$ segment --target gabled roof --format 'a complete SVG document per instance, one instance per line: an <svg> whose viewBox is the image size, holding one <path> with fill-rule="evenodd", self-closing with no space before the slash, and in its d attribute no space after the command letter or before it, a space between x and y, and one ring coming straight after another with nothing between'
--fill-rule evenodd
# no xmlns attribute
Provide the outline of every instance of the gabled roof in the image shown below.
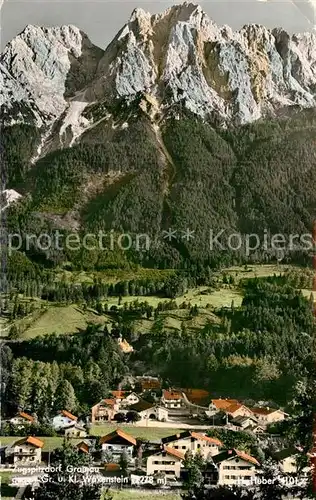
<svg viewBox="0 0 316 500"><path fill-rule="evenodd" d="M213 399L212 402L214 404L216 408L220 410L224 410L226 409L230 406L234 404L238 404L241 405L241 404L238 400L234 399Z"/></svg>
<svg viewBox="0 0 316 500"><path fill-rule="evenodd" d="M85 431L85 429L81 424L80 426L77 422L73 422L71 423L65 427L63 427L64 432L65 431L69 429L76 428L74 429Z"/></svg>
<svg viewBox="0 0 316 500"><path fill-rule="evenodd" d="M34 422L34 417L30 415L25 412L21 411L19 414L19 416L31 422Z"/></svg>
<svg viewBox="0 0 316 500"><path fill-rule="evenodd" d="M210 393L208 391L201 389L194 389L188 388L190 389L183 389L183 391L187 397L190 402L201 405L203 403L209 402L210 397Z"/></svg>
<svg viewBox="0 0 316 500"><path fill-rule="evenodd" d="M136 444L136 439L132 436L127 433L126 433L120 429L116 429L116 430L111 433L110 433L105 436L101 437L100 442L102 444L108 442L117 437L119 437L125 440L131 444L135 446Z"/></svg>
<svg viewBox="0 0 316 500"><path fill-rule="evenodd" d="M76 445L77 449L87 454L89 453L89 446L86 442L82 441L80 442Z"/></svg>
<svg viewBox="0 0 316 500"><path fill-rule="evenodd" d="M277 460L280 461L292 456L299 455L297 454L301 453L299 449L297 447L293 446L292 446L276 452L275 453L274 455Z"/></svg>
<svg viewBox="0 0 316 500"><path fill-rule="evenodd" d="M61 410L61 412L60 412L63 416L75 421L79 418L75 416L66 410Z"/></svg>
<svg viewBox="0 0 316 500"><path fill-rule="evenodd" d="M232 414L241 409L244 408L250 411L252 411L249 409L244 405L240 403L233 403L224 409L224 411L230 414Z"/></svg>
<svg viewBox="0 0 316 500"><path fill-rule="evenodd" d="M162 444L171 443L180 439L193 438L199 440L203 440L213 444L215 444L221 447L223 446L223 444L219 439L207 436L203 434L192 431L183 431L183 432L175 434L176 435L168 436L162 439Z"/></svg>
<svg viewBox="0 0 316 500"><path fill-rule="evenodd" d="M163 390L163 398L167 400L178 400L183 398L182 393L178 391L171 391Z"/></svg>
<svg viewBox="0 0 316 500"><path fill-rule="evenodd" d="M218 463L238 457L239 458L243 460L258 466L260 465L258 461L255 458L248 454L242 451L235 449L229 449L231 450L226 450L221 453L217 455L213 456L214 463Z"/></svg>
<svg viewBox="0 0 316 500"><path fill-rule="evenodd" d="M44 446L44 442L41 440L32 436L29 436L15 442L13 446L19 445L28 444L32 445L38 448L42 448Z"/></svg>
<svg viewBox="0 0 316 500"><path fill-rule="evenodd" d="M280 412L284 414L285 415L287 415L283 410L279 409L264 407L253 407L249 409L255 414L264 415L268 415L276 412Z"/></svg>
<svg viewBox="0 0 316 500"><path fill-rule="evenodd" d="M184 454L177 450L166 446L163 447L163 451L164 451L168 454L182 460L185 458L185 454Z"/></svg>
<svg viewBox="0 0 316 500"><path fill-rule="evenodd" d="M206 435L191 431L190 433L192 437L198 440L203 440L209 443L214 444L220 447L224 446L223 445L223 444L219 439L207 436Z"/></svg>
<svg viewBox="0 0 316 500"><path fill-rule="evenodd" d="M138 412L144 411L154 407L154 403L151 403L141 399L139 402L132 405L128 408L131 410Z"/></svg>
<svg viewBox="0 0 316 500"><path fill-rule="evenodd" d="M132 391L113 390L115 391L111 391L112 396L117 399L123 399Z"/></svg>

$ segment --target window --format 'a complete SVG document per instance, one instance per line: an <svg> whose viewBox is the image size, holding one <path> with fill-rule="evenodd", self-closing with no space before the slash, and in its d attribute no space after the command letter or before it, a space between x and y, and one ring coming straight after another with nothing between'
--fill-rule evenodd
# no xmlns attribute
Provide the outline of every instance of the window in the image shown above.
<svg viewBox="0 0 316 500"><path fill-rule="evenodd" d="M172 470L167 470L164 472L168 475L173 475L176 473Z"/></svg>
<svg viewBox="0 0 316 500"><path fill-rule="evenodd" d="M201 447L201 445L199 444L197 444L197 448L200 449Z"/></svg>
<svg viewBox="0 0 316 500"><path fill-rule="evenodd" d="M186 446L182 446L182 449L186 449Z"/></svg>
<svg viewBox="0 0 316 500"><path fill-rule="evenodd" d="M158 463L159 465L159 461L155 460L157 461L153 461L153 464L157 465Z"/></svg>
<svg viewBox="0 0 316 500"><path fill-rule="evenodd" d="M180 447L177 445L173 447L176 449L178 449Z"/></svg>

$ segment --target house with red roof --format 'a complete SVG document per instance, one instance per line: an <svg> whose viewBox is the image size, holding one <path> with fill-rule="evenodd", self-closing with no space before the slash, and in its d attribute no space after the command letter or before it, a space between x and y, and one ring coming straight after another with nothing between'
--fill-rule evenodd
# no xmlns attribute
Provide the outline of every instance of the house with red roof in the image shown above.
<svg viewBox="0 0 316 500"><path fill-rule="evenodd" d="M284 410L266 407L252 407L251 410L253 414L258 420L258 424L264 427L265 427L270 424L277 422L282 421L288 417L288 414L283 411Z"/></svg>
<svg viewBox="0 0 316 500"><path fill-rule="evenodd" d="M136 445L136 440L134 437L120 429L116 429L116 430L100 438L100 443L102 450L103 457L107 456L107 459L111 458L111 462L118 463L124 451L132 462L133 452Z"/></svg>
<svg viewBox="0 0 316 500"><path fill-rule="evenodd" d="M161 402L164 407L168 409L178 409L182 408L183 404L183 397L182 392L174 390L166 390L164 389L162 393Z"/></svg>
<svg viewBox="0 0 316 500"><path fill-rule="evenodd" d="M252 484L260 466L260 463L252 456L242 451L235 449L230 449L224 451L213 457L213 459L218 471L218 484L231 486L233 485L246 486Z"/></svg>
<svg viewBox="0 0 316 500"><path fill-rule="evenodd" d="M27 412L21 411L18 415L10 419L10 423L14 425L22 425L20 426L28 425L34 423L35 423L35 418Z"/></svg>
<svg viewBox="0 0 316 500"><path fill-rule="evenodd" d="M91 409L91 423L100 423L113 420L116 413L119 411L120 405L115 398L107 398L103 399L94 405Z"/></svg>
<svg viewBox="0 0 316 500"><path fill-rule="evenodd" d="M147 476L152 476L159 475L163 474L166 478L168 480L180 479L182 469L183 465L183 461L185 458L185 454L181 451L171 447L164 445L162 450L154 454L150 455L147 459L147 465L146 470Z"/></svg>
<svg viewBox="0 0 316 500"><path fill-rule="evenodd" d="M223 443L219 439L208 436L202 433L197 432L191 431L185 431L176 434L162 439L162 443L170 448L172 448L184 454L189 451L194 455L199 452L206 459L219 453L219 449L223 447Z"/></svg>
<svg viewBox="0 0 316 500"><path fill-rule="evenodd" d="M52 426L53 426L55 430L61 430L67 428L71 424L75 423L78 421L78 417L66 410L61 410L52 420Z"/></svg>
<svg viewBox="0 0 316 500"><path fill-rule="evenodd" d="M42 449L45 443L40 439L32 436L28 436L18 440L14 442L12 446L6 449L6 460L13 463L15 466L32 465L37 465L41 463L42 457Z"/></svg>

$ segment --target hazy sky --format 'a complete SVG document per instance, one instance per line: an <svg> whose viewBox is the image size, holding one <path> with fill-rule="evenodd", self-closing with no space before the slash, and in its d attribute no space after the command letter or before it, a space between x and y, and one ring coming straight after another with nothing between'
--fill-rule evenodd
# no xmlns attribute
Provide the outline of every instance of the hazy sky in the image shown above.
<svg viewBox="0 0 316 500"><path fill-rule="evenodd" d="M92 41L103 48L107 45L126 21L135 7L140 7L153 13L162 11L171 5L182 3L178 1L165 1L119 0L115 1L101 0L6 0L0 0L1 10L1 47L22 30L27 24L48 25L74 24L86 32ZM311 7L316 4L316 0L248 0L244 1L234 0L227 1L203 0L195 3L199 3L212 19L221 24L229 24L234 28L238 28L249 22L261 23L269 27L282 26L291 32L311 31L315 22L315 10Z"/></svg>

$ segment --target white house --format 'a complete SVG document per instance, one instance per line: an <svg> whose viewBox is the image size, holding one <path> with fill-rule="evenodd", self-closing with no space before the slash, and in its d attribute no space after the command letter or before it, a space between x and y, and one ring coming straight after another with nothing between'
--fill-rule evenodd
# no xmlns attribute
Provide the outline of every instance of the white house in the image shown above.
<svg viewBox="0 0 316 500"><path fill-rule="evenodd" d="M184 454L189 451L194 455L199 452L203 456L204 460L219 453L219 448L223 447L222 443L219 439L207 436L201 433L196 432L192 431L185 431L180 433L179 433L162 439L162 443L169 448L172 448L179 451Z"/></svg>
<svg viewBox="0 0 316 500"><path fill-rule="evenodd" d="M35 418L29 414L25 412L21 411L18 415L10 419L10 423L14 425L19 426L29 425L33 423L35 423Z"/></svg>
<svg viewBox="0 0 316 500"><path fill-rule="evenodd" d="M102 455L110 455L111 459L114 463L119 461L121 456L125 452L130 460L132 460L133 456L134 447L136 446L136 439L132 436L119 429L118 429L100 439L100 443L102 448Z"/></svg>
<svg viewBox="0 0 316 500"><path fill-rule="evenodd" d="M69 425L77 422L78 418L69 412L65 410L61 410L52 420L52 426L53 426L55 430L60 430L69 427Z"/></svg>
<svg viewBox="0 0 316 500"><path fill-rule="evenodd" d="M147 420L147 419L151 420L166 421L168 420L168 410L165 408L143 400L140 400L139 402L129 407L129 410L135 411L140 415L141 419Z"/></svg>
<svg viewBox="0 0 316 500"><path fill-rule="evenodd" d="M149 456L147 459L147 466L146 471L148 476L159 474L163 474L168 479L180 479L181 473L182 463L185 457L185 454L175 449L164 446L163 450L159 452Z"/></svg>
<svg viewBox="0 0 316 500"><path fill-rule="evenodd" d="M14 442L12 446L6 449L6 458L10 460L11 458L16 466L29 465L33 465L41 463L41 453L44 442L37 438L29 436Z"/></svg>
<svg viewBox="0 0 316 500"><path fill-rule="evenodd" d="M161 402L164 407L168 409L178 409L182 407L183 405L183 396L181 392L177 391L169 390L171 391L163 390L162 396L161 398Z"/></svg>
<svg viewBox="0 0 316 500"><path fill-rule="evenodd" d="M218 473L218 484L223 485L235 485L244 486L251 485L252 482L257 473L257 469L260 465L258 461L253 457L241 451L234 449L230 450L227 450L213 457L213 461L217 467Z"/></svg>
<svg viewBox="0 0 316 500"><path fill-rule="evenodd" d="M271 424L285 420L288 416L289 415L282 410L280 409L275 409L267 407L263 408L259 407L252 407L251 410L253 414L258 420L258 424L261 426L265 427L270 424Z"/></svg>
<svg viewBox="0 0 316 500"><path fill-rule="evenodd" d="M111 393L116 402L120 404L120 406L127 406L132 405L138 403L140 399L136 393L134 392L129 391L113 390L115 391L111 391Z"/></svg>

